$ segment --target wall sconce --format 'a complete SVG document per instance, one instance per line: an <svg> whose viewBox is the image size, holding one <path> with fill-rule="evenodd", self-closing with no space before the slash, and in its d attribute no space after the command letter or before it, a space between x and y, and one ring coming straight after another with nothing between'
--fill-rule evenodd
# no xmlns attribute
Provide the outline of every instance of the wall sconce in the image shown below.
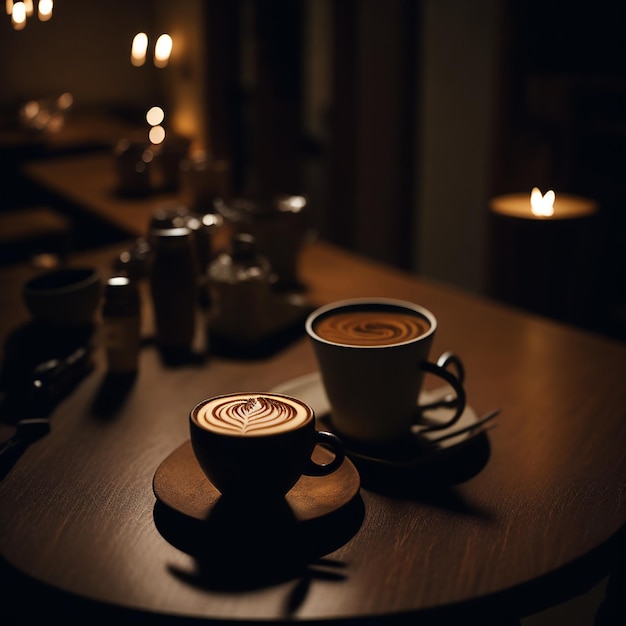
<svg viewBox="0 0 626 626"><path fill-rule="evenodd" d="M20 30L25 29L27 18L32 16L34 12L34 5L33 0L5 0L6 14L11 16L12 27L16 30ZM38 9L37 13L39 21L46 21L51 20L53 8L53 0L40 0L38 4Z"/></svg>
<svg viewBox="0 0 626 626"><path fill-rule="evenodd" d="M154 54L153 61L156 68L163 68L168 65L172 50L173 44L171 36L167 34L161 34L157 40L154 49ZM136 67L142 66L146 63L148 44L148 37L146 33L142 32L136 34L133 40L131 48L131 64Z"/></svg>

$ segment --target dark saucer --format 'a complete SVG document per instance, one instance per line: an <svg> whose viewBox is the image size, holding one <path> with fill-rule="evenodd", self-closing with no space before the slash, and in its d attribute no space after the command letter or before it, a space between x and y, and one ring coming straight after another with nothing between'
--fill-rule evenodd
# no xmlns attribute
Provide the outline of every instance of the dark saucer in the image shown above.
<svg viewBox="0 0 626 626"><path fill-rule="evenodd" d="M274 502L256 501L233 502L223 498L201 471L188 441L174 451L161 464L153 477L153 489L157 499L154 508L154 520L158 531L171 545L193 557L193 568L169 567L173 576L193 586L208 590L215 589L234 591L262 588L289 580L307 581L318 575L318 565L333 580L343 580L342 563L325 557L349 541L359 529L364 518L364 504L359 495L360 480L356 467L346 458L338 470L325 477L303 477L284 498ZM333 454L318 445L313 456L319 462L329 462Z"/></svg>
<svg viewBox="0 0 626 626"><path fill-rule="evenodd" d="M153 478L153 491L159 501L186 516L203 521L208 519L221 498L221 494L206 477L197 462L192 450L191 443L187 441L169 455L158 467ZM306 521L325 516L347 504L358 494L360 487L360 478L354 464L346 458L338 470L326 476L317 477L303 476L284 498L296 521ZM333 457L332 453L318 445L314 452L314 458L321 463L329 462ZM257 507L268 503L254 503Z"/></svg>
<svg viewBox="0 0 626 626"><path fill-rule="evenodd" d="M449 433L448 429L426 433L420 432L420 427L414 427L407 437L387 444L366 444L348 437L333 426L329 403L318 371L285 382L271 391L286 393L307 402L315 410L318 428L329 430L341 438L346 448L347 455L354 463L360 473L363 486L371 488L373 483L403 483L435 485L440 484L455 484L468 479L478 473L487 463L490 452L489 438L485 430L478 435L466 433L448 437L440 442L434 440ZM445 398L450 389L444 386L433 390L423 391L418 400L421 405L435 403ZM479 418L471 406L467 405L459 421L450 428L450 432L476 424ZM451 408L442 406L428 411L428 418L433 421L449 419Z"/></svg>

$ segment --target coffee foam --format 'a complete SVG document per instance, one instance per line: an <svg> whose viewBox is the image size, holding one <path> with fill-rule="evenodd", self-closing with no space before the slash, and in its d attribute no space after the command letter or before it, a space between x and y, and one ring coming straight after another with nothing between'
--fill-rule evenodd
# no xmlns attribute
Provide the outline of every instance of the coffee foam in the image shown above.
<svg viewBox="0 0 626 626"><path fill-rule="evenodd" d="M415 314L381 309L357 310L339 311L325 315L317 320L314 324L314 331L324 340L339 344L361 346L381 346L392 345L406 342L424 335L430 329L430 325L427 321Z"/></svg>
<svg viewBox="0 0 626 626"><path fill-rule="evenodd" d="M223 396L209 400L196 411L195 418L198 425L210 431L231 435L250 436L259 436L280 433L295 429L303 425L313 417L312 410L305 404L295 399L271 394L242 394Z"/></svg>

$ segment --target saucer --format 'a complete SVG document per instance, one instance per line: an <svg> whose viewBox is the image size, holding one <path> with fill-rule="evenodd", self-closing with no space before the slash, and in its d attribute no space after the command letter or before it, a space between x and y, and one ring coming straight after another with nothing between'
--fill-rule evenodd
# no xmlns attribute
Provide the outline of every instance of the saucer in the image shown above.
<svg viewBox="0 0 626 626"><path fill-rule="evenodd" d="M153 491L158 500L169 507L189 517L202 521L207 520L222 495L205 476L195 458L190 441L187 441L172 452L158 467L153 478ZM337 471L325 476L315 477L303 475L290 491L286 494L285 499L297 521L304 522L323 517L346 505L358 494L360 487L360 477L351 460L347 457ZM327 463L333 459L333 453L319 445L314 449L313 458L319 463Z"/></svg>
<svg viewBox="0 0 626 626"><path fill-rule="evenodd" d="M411 436L398 443L382 445L363 444L338 433L346 447L347 455L362 469L364 464L400 468L418 468L437 464L456 455L469 446L486 437L485 432L477 437L475 433L465 432L455 436L449 436L439 442L434 440L458 429L465 428L477 423L479 418L471 406L467 405L458 421L449 429L424 432L424 426L414 426L411 431ZM272 388L272 392L282 393L296 397L308 404L313 408L320 427L334 431L330 404L323 386L320 373L316 371L285 382ZM450 387L443 386L432 390L425 390L420 393L418 400L419 405L434 403L444 399L450 392ZM448 407L439 407L428 410L429 423L444 422L450 419L453 409Z"/></svg>

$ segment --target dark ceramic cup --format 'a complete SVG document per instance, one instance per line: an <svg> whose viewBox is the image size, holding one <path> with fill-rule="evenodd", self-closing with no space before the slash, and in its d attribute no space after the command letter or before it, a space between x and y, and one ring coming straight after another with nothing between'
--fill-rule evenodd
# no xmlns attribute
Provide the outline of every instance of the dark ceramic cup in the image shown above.
<svg viewBox="0 0 626 626"><path fill-rule="evenodd" d="M241 392L213 397L201 402L192 409L189 416L191 444L196 458L204 473L223 496L233 500L252 499L270 500L284 497L302 476L326 476L341 467L345 455L342 443L334 434L316 429L314 411L307 404L293 397L282 394ZM311 458L314 448L318 443L334 452L334 458L326 464L319 464Z"/></svg>

